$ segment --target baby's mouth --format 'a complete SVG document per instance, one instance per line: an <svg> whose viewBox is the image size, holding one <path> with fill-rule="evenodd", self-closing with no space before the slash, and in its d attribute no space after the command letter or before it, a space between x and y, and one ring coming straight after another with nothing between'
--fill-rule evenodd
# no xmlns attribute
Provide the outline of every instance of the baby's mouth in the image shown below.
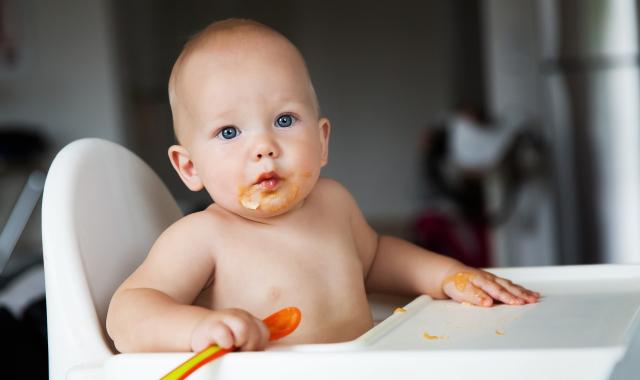
<svg viewBox="0 0 640 380"><path fill-rule="evenodd" d="M289 179L281 177L274 171L266 172L259 175L250 187L247 188L241 187L238 194L241 205L248 209L255 210L259 209L270 212L275 212L290 206L295 201L299 188L297 184Z"/></svg>
<svg viewBox="0 0 640 380"><path fill-rule="evenodd" d="M273 191L277 189L280 184L282 180L280 176L276 172L273 171L269 172L263 173L255 180L254 186L256 186L262 190Z"/></svg>

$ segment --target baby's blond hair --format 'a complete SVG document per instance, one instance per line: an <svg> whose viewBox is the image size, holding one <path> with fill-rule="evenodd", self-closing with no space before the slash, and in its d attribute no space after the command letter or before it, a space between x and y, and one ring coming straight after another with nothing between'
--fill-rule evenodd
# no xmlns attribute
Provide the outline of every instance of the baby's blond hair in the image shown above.
<svg viewBox="0 0 640 380"><path fill-rule="evenodd" d="M255 21L247 19L225 19L227 20L217 21L212 23L202 30L191 37L184 46L172 69L168 85L168 93L173 119L174 132L176 140L180 142L179 129L181 122L178 117L180 108L184 108L184 105L180 103L179 84L180 78L186 62L193 53L205 48L212 47L223 48L228 44L233 44L237 43L238 39L249 38L274 38L285 43L296 52L302 63L309 79L309 83L316 112L319 114L319 104L315 90L310 80L304 59L296 46L291 43L287 38L277 31L265 25Z"/></svg>

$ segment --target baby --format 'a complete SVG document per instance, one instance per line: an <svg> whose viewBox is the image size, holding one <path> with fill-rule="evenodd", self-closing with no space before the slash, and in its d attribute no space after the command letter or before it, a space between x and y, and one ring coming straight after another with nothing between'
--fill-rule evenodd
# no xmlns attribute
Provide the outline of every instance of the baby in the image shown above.
<svg viewBox="0 0 640 380"><path fill-rule="evenodd" d="M379 235L368 225L351 194L337 181L320 177L321 168L327 163L331 122L319 116L319 104L302 56L293 44L276 31L256 22L245 20L228 20L214 23L189 41L174 65L169 82L169 94L176 136L180 144L169 147L169 159L185 185L192 191L206 190L215 201L206 210L185 216L162 233L139 268L121 285L112 298L107 317L107 330L119 352L204 350L210 344L247 350L265 349L269 333L261 319L282 307L297 306L304 316L298 329L282 341L288 343L316 343L348 341L366 332L374 324L367 300L368 291L413 295L426 294L438 299L448 298L480 306L490 306L496 301L515 306L538 301L538 294L487 272L467 267L455 260L425 250L400 239Z"/></svg>

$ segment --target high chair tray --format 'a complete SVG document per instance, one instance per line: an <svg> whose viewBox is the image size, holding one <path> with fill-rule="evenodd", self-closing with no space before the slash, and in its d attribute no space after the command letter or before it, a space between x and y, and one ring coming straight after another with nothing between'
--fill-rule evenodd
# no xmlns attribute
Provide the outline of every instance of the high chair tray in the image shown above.
<svg viewBox="0 0 640 380"><path fill-rule="evenodd" d="M475 379L529 379L554 378L607 379L618 361L624 357L630 345L640 345L639 317L640 301L640 265L594 265L590 266L490 269L492 273L508 278L542 294L540 303L521 306L498 305L488 308L464 305L448 300L437 301L425 296L418 297L354 341L336 344L303 345L273 348L266 352L232 353L199 369L189 378L198 379L323 379L346 378L387 379L391 378L412 379L457 379L471 376ZM103 369L107 379L157 379L188 358L189 354L118 354L105 361ZM640 366L625 358L626 367L632 366L636 374L640 373ZM399 305L384 305L390 313Z"/></svg>

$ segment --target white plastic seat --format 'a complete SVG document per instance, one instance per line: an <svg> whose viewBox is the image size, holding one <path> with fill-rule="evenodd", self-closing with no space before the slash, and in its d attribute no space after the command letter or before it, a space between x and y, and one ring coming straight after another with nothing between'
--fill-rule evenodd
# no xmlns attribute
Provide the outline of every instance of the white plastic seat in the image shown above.
<svg viewBox="0 0 640 380"><path fill-rule="evenodd" d="M105 330L105 319L110 298L118 286L143 260L153 243L162 231L182 215L172 196L156 174L137 156L120 145L100 139L91 138L75 141L61 150L50 167L44 188L42 222L47 307L50 379L55 380L84 378L89 379L109 377L120 378L154 378L172 368L186 358L188 354L117 354ZM378 322L390 314L393 305L402 304L397 297L373 296L371 305L374 317Z"/></svg>
<svg viewBox="0 0 640 380"><path fill-rule="evenodd" d="M384 379L400 377L404 379L441 378L514 379L565 378L606 379L620 358L612 379L625 379L640 371L637 359L640 345L640 266L591 266L494 269L495 273L544 292L544 299L538 304L515 308L508 306L485 309L476 309L446 301L434 301L423 295L354 341L334 344L302 345L260 353L233 353L195 372L192 379L351 379L355 378ZM153 171L131 152L116 144L96 139L83 139L70 144L59 153L51 167L45 184L43 203L43 236L49 344L50 379L157 379L191 355L187 353L116 354L104 328L108 304L115 289L141 262L159 234L182 215L171 195ZM397 298L370 298L374 319L379 321L404 302ZM452 334L452 339L424 340L425 329L436 331L436 325ZM508 334L498 334L496 329L507 329Z"/></svg>
<svg viewBox="0 0 640 380"><path fill-rule="evenodd" d="M166 187L154 172L134 154L119 145L103 140L90 138L76 141L63 148L53 161L46 180L43 197L42 227L46 290L50 380L59 380L77 376L78 370L97 368L115 353L112 343L106 334L104 326L109 301L116 288L143 260L152 244L162 231L181 216L180 210Z"/></svg>

